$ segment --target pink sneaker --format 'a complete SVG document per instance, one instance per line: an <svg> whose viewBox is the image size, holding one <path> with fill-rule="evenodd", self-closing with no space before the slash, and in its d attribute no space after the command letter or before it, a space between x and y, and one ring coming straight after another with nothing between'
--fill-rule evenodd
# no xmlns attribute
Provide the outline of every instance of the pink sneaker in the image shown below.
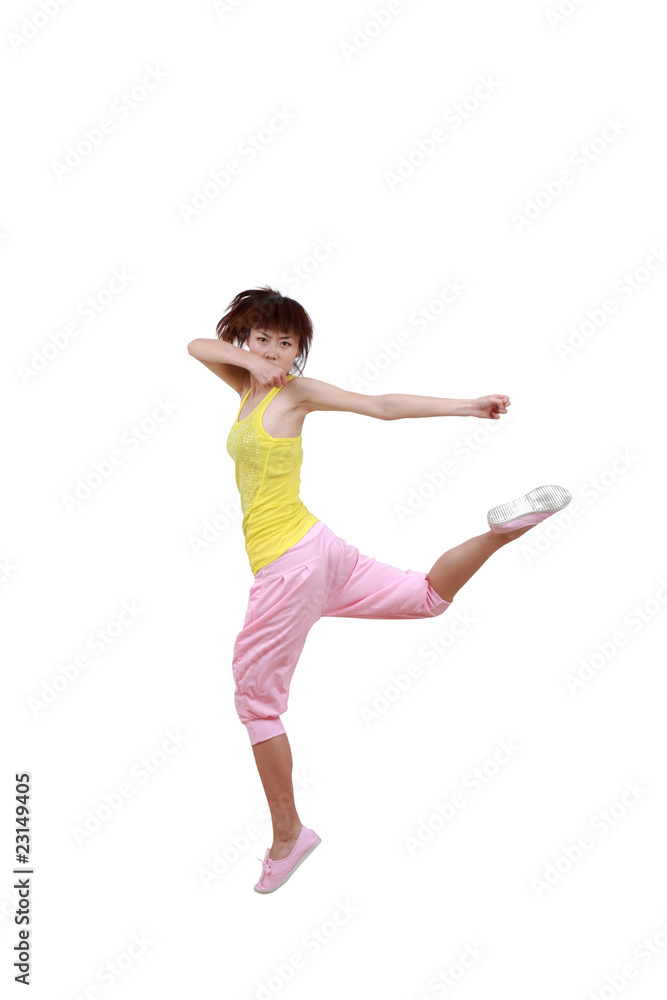
<svg viewBox="0 0 667 1000"><path fill-rule="evenodd" d="M491 530L500 534L511 532L522 527L534 525L549 517L566 506L572 499L570 492L562 486L552 485L546 485L534 489L517 499L497 506L487 512L487 521Z"/></svg>
<svg viewBox="0 0 667 1000"><path fill-rule="evenodd" d="M263 860L258 858L262 862L263 870L261 877L254 887L255 892L266 893L273 892L285 883L299 866L312 852L321 841L318 835L312 830L302 825L299 836L290 854L285 859L271 860L268 847Z"/></svg>

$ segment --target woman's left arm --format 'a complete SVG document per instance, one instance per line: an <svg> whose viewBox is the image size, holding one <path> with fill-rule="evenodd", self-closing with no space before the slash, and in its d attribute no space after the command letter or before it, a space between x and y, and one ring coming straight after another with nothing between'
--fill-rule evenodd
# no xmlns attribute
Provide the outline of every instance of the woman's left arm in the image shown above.
<svg viewBox="0 0 667 1000"><path fill-rule="evenodd" d="M401 394L386 394L384 398L386 410L386 419L391 420L412 417L447 416L473 416L492 419L499 419L501 413L505 413L511 404L508 395L494 394L474 399L452 399Z"/></svg>

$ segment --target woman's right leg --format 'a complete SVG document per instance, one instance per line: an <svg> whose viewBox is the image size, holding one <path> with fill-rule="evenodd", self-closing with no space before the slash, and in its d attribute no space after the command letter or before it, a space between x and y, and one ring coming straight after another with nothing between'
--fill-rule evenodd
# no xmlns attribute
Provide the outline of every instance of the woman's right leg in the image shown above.
<svg viewBox="0 0 667 1000"><path fill-rule="evenodd" d="M269 856L273 861L287 857L293 849L302 827L296 808L294 800L292 778L292 757L288 736L284 733L253 745L253 752L271 814L273 829L273 842L269 851Z"/></svg>

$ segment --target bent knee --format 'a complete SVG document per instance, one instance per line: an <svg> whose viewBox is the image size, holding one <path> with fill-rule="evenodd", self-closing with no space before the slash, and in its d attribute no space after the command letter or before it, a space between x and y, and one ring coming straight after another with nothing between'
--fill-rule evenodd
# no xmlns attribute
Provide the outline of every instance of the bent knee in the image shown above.
<svg viewBox="0 0 667 1000"><path fill-rule="evenodd" d="M444 613L453 604L453 598L448 600L440 595L433 587L429 580L428 582L428 591L425 605L428 613L432 616L438 616Z"/></svg>

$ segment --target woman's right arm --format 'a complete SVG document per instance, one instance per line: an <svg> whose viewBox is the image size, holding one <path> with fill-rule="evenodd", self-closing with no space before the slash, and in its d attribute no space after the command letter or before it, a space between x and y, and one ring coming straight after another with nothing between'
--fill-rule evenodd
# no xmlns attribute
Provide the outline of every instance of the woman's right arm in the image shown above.
<svg viewBox="0 0 667 1000"><path fill-rule="evenodd" d="M216 375L241 394L249 384L248 372L249 366L252 362L249 351L217 338L197 338L187 343L188 353L200 361Z"/></svg>
<svg viewBox="0 0 667 1000"><path fill-rule="evenodd" d="M251 372L265 389L286 384L287 378L280 366L249 351L217 338L197 338L187 344L189 354L199 360L240 394L244 393L251 383L247 372Z"/></svg>

